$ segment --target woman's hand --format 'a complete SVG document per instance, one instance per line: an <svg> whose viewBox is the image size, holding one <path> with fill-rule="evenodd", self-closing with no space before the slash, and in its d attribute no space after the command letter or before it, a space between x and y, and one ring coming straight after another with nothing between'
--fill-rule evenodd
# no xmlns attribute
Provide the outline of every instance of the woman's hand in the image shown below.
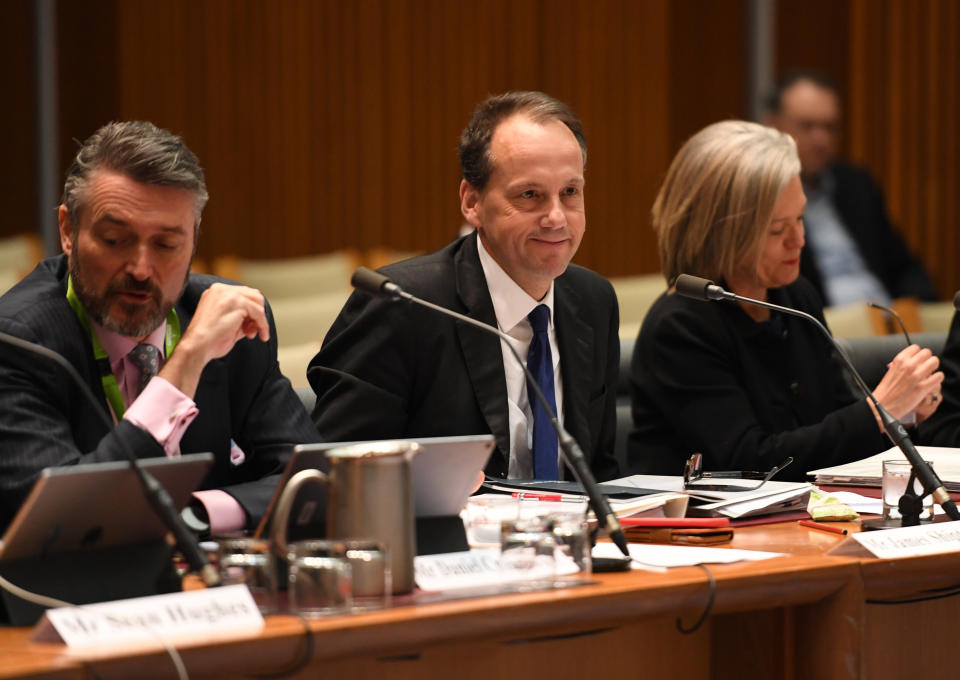
<svg viewBox="0 0 960 680"><path fill-rule="evenodd" d="M940 360L928 349L910 345L896 355L888 365L888 370L873 392L878 401L896 418L900 419L912 412L916 412L918 424L929 417L940 404L941 385L944 378L943 372L938 370Z"/></svg>

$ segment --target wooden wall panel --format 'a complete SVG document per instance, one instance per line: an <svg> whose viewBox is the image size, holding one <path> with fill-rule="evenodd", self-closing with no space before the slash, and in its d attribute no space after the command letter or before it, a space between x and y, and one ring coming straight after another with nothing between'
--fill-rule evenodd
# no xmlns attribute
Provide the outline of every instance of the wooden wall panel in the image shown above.
<svg viewBox="0 0 960 680"><path fill-rule="evenodd" d="M212 199L205 217L199 254L207 258L232 252L248 257L276 257L383 245L405 250L440 248L458 227L456 139L473 106L487 94L513 88L541 88L570 103L584 119L590 147L587 179L588 232L576 261L611 276L658 270L648 211L672 154L685 138L710 121L744 115L746 0L595 0L490 0L480 3L428 0L173 0L166 2L58 1L63 166L80 140L110 118L146 118L184 135L207 169ZM891 214L928 265L944 297L960 286L960 244L958 240L960 9L953 0L910 3L897 0L780 0L777 6L778 66L814 65L831 71L847 89L845 145L850 156L870 168L887 191ZM19 69L3 83L17 105L4 111L9 129L25 130L15 141L16 171L3 171L7 231L32 219L29 129L33 92L28 69ZM30 61L29 2L4 6L6 62Z"/></svg>
<svg viewBox="0 0 960 680"><path fill-rule="evenodd" d="M848 77L851 85L850 128L856 131L851 137L851 157L872 170L885 190L889 212L913 249L923 259L943 298L950 298L960 285L960 161L960 7L952 0L927 0L917 3L882 0L851 0L851 68Z"/></svg>
<svg viewBox="0 0 960 680"><path fill-rule="evenodd" d="M9 165L7 171L0 171L0 209L4 218L0 222L0 237L35 231L37 215L34 208L37 165L35 158L35 139L36 131L34 111L35 90L32 71L21 66L33 64L33 3L29 0L15 0L3 6L0 24L0 61L4 75L1 84L4 102L0 109L0 128L6 132L5 143Z"/></svg>
<svg viewBox="0 0 960 680"><path fill-rule="evenodd" d="M831 74L844 89L845 116L842 146L847 157L869 169L885 191L889 215L900 229L912 250L923 260L942 297L948 300L960 285L960 100L960 5L954 0L925 0L913 3L900 0L780 0L777 6L778 71L799 67L813 67Z"/></svg>
<svg viewBox="0 0 960 680"><path fill-rule="evenodd" d="M287 0L279 3L248 0L172 0L162 3L116 3L117 97L122 118L147 118L184 135L206 166L212 198L204 218L200 254L207 258L231 252L248 257L278 257L339 249L385 246L406 250L439 248L454 236L459 224L457 138L474 105L489 94L511 89L542 89L569 103L583 117L588 137L588 235L576 260L610 276L658 270L648 214L659 183L678 142L706 122L738 114L743 98L743 1L690 2L603 0L589 4L571 0L493 0L477 4L432 0Z"/></svg>

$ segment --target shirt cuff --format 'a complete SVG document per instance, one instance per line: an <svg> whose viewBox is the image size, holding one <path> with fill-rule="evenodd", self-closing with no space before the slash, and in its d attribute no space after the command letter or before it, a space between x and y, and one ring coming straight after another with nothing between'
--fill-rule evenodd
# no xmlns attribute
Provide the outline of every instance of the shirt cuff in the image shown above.
<svg viewBox="0 0 960 680"><path fill-rule="evenodd" d="M237 500L229 494L221 490L206 490L193 492L193 497L202 503L207 513L211 535L215 535L244 529L246 525L246 513Z"/></svg>
<svg viewBox="0 0 960 680"><path fill-rule="evenodd" d="M167 456L171 457L180 456L180 442L185 431L197 415L198 409L195 402L162 377L154 376L126 411L123 418L143 429L151 435L162 445Z"/></svg>

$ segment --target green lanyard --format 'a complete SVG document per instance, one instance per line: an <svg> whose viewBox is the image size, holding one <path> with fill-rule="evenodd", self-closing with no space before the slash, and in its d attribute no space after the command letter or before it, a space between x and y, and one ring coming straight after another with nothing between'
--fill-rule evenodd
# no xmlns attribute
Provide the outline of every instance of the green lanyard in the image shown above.
<svg viewBox="0 0 960 680"><path fill-rule="evenodd" d="M94 352L94 356L101 375L102 386L108 402L117 420L121 420L125 412L125 405L116 379L111 368L108 354L102 346L91 326L85 309L76 294L72 281L72 277L68 277L67 300L80 322L87 331L90 337ZM178 317L175 308L170 310L166 320L165 339L165 357L169 357L179 341L181 335Z"/></svg>

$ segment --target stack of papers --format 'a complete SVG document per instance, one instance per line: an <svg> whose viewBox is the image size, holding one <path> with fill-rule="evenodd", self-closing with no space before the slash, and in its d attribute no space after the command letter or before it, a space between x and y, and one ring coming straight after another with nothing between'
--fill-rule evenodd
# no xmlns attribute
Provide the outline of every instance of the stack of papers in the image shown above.
<svg viewBox="0 0 960 680"><path fill-rule="evenodd" d="M637 494L631 494L630 489L635 487L624 488L620 487L615 493L610 490L616 488L608 484L600 484L601 490L606 494L612 510L619 517L626 517L642 515L649 517L684 517L687 510L689 497L685 494L659 490L637 490ZM517 482L510 480L486 481L483 488L502 493L522 494L525 501L535 501L539 499L542 503L558 502L557 507L545 507L540 514L570 510L559 505L564 502L577 501L583 502L586 498L579 485L571 482ZM594 515L591 509L589 516L592 520Z"/></svg>
<svg viewBox="0 0 960 680"><path fill-rule="evenodd" d="M732 491L717 491L694 489L683 491L683 479L678 476L635 475L612 482L620 486L634 486L645 489L658 489L665 492L684 493L697 502L690 504L687 516L721 516L733 519L802 510L806 509L812 485L805 483L769 481L756 490ZM723 485L740 486L749 489L757 485L757 480L721 479Z"/></svg>
<svg viewBox="0 0 960 680"><path fill-rule="evenodd" d="M807 474L813 477L817 484L880 487L882 474L882 461L892 459L905 460L904 456L898 448L894 447L882 453L859 461L812 471ZM934 470L948 491L960 492L960 448L919 446L917 450L924 459L933 463Z"/></svg>

